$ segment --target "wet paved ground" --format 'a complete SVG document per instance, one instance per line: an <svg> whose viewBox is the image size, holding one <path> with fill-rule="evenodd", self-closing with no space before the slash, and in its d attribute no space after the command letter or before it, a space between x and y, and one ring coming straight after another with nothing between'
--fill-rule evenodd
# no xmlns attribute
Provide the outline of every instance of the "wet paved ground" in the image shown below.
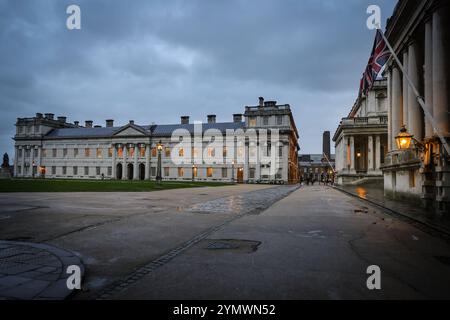
<svg viewBox="0 0 450 320"><path fill-rule="evenodd" d="M95 298L104 290L119 280L135 272L170 251L181 247L191 240L214 229L253 207L266 206L280 195L279 190L291 191L289 187L280 187L253 185L239 185L222 187L168 190L159 192L141 193L32 193L0 194L0 240L21 241L51 244L77 253L83 257L87 272L82 291L77 293L76 298L84 299ZM206 214L195 206L200 203L208 203L213 214ZM259 194L251 192L274 188L266 193L264 199L256 200ZM228 203L228 209L224 210L223 202ZM192 207L200 211L192 211ZM242 199L248 202L244 205ZM255 203L251 207L248 203Z"/></svg>
<svg viewBox="0 0 450 320"><path fill-rule="evenodd" d="M0 299L64 299L73 292L67 288L66 283L69 276L66 272L68 266L73 265L81 266L81 279L84 271L83 266L79 257L70 252L46 245L9 241L0 241Z"/></svg>
<svg viewBox="0 0 450 320"><path fill-rule="evenodd" d="M432 210L425 209L419 204L408 201L394 200L384 197L384 193L383 186L379 184L367 184L356 186L337 186L337 187L364 199L367 199L376 203L384 207L406 216L442 231L450 235L450 214L437 213Z"/></svg>
<svg viewBox="0 0 450 320"><path fill-rule="evenodd" d="M407 299L450 298L450 247L447 242L429 235L404 222L388 216L359 200L328 187L314 186L300 188L258 215L246 215L234 220L143 277L110 298L121 299L340 299ZM378 265L381 269L381 290L370 291L366 285L368 275L366 271L369 265Z"/></svg>
<svg viewBox="0 0 450 320"><path fill-rule="evenodd" d="M81 255L87 271L82 291L76 293L74 299L132 299L309 299L450 298L450 248L447 242L429 235L409 224L387 215L366 203L328 187L319 186L303 187L299 190L286 186L243 185L208 188L168 190L159 192L139 193L0 194L0 239L43 242L67 249ZM374 264L380 266L382 271L382 291L371 291L366 288L367 267Z"/></svg>

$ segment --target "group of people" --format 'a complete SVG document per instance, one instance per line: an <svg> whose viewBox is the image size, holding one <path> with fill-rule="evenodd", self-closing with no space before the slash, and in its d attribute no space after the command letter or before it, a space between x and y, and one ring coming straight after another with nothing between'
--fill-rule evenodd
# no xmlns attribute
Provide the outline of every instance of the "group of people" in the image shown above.
<svg viewBox="0 0 450 320"><path fill-rule="evenodd" d="M321 174L319 179L318 180L314 174L310 172L311 173L307 173L303 176L301 180L301 184L306 183L306 185L313 185L317 182L318 182L320 186L321 184L326 185L333 185L334 183L334 174L324 173Z"/></svg>

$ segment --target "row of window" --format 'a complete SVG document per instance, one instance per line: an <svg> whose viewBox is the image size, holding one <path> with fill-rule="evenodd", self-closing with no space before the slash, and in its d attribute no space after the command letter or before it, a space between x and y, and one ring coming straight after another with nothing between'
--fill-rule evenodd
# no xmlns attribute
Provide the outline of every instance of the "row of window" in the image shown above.
<svg viewBox="0 0 450 320"><path fill-rule="evenodd" d="M25 157L30 157L32 151L34 157L38 158L38 149L18 149L18 158L21 158L25 151ZM102 159L104 148L95 148L95 154L96 158ZM216 153L216 148L208 148L207 153L209 157L215 157ZM171 156L171 147L166 147L164 151L165 158ZM91 148L84 148L84 157L91 157ZM130 157L134 157L135 148L133 147L127 149L127 153ZM249 147L250 156L253 157L256 155L256 147ZM55 159L58 155L58 149L54 148L51 151L51 156ZM178 157L184 157L185 155L184 148L178 148ZM140 157L145 157L145 147L139 147L139 153ZM271 154L271 145L266 146L265 155L270 156ZM73 148L73 157L79 157L79 148ZM68 148L62 148L62 156L67 158L68 152ZM198 158L198 152L196 148L192 148L192 154L194 158ZM107 155L110 159L113 155L113 148L108 148ZM123 148L119 148L117 155L119 158L123 158ZM281 157L283 153L283 146L279 146L278 151L278 156ZM153 158L157 156L157 149L153 147L151 153ZM42 157L48 157L47 149L42 149ZM227 157L227 148L223 147L222 153L223 157ZM238 156L242 156L242 147L237 149Z"/></svg>
<svg viewBox="0 0 450 320"><path fill-rule="evenodd" d="M249 117L249 127L256 127L257 125L257 117ZM283 117L282 115L278 115L277 117L276 115L276 125L282 125L283 123ZM265 125L269 125L269 120L270 116L263 116L262 119L262 124Z"/></svg>

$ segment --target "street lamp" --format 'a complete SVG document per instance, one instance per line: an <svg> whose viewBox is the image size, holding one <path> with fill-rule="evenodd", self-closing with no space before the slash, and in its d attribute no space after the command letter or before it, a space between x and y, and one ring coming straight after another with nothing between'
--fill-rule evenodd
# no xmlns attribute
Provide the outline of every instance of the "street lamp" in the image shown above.
<svg viewBox="0 0 450 320"><path fill-rule="evenodd" d="M160 184L162 179L161 170L161 164L162 166L161 159L161 154L163 147L161 143L161 141L159 141L159 142L157 145L158 156L157 163L157 171L156 180L158 184Z"/></svg>
<svg viewBox="0 0 450 320"><path fill-rule="evenodd" d="M195 179L195 171L196 167L195 164L192 164L192 181L196 180Z"/></svg>
<svg viewBox="0 0 450 320"><path fill-rule="evenodd" d="M400 150L405 150L410 148L411 140L413 139L413 135L409 134L407 131L405 126L402 126L401 130L400 128L400 133L395 138L397 145Z"/></svg>

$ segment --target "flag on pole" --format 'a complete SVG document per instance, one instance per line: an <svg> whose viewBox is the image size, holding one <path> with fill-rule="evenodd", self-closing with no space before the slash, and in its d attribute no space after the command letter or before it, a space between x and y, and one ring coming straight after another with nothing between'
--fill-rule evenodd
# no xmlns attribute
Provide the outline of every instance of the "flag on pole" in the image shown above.
<svg viewBox="0 0 450 320"><path fill-rule="evenodd" d="M374 82L377 78L378 75L389 58L391 53L388 47L382 34L380 29L377 29L372 51L364 74L361 83L361 90L366 94L372 87Z"/></svg>

